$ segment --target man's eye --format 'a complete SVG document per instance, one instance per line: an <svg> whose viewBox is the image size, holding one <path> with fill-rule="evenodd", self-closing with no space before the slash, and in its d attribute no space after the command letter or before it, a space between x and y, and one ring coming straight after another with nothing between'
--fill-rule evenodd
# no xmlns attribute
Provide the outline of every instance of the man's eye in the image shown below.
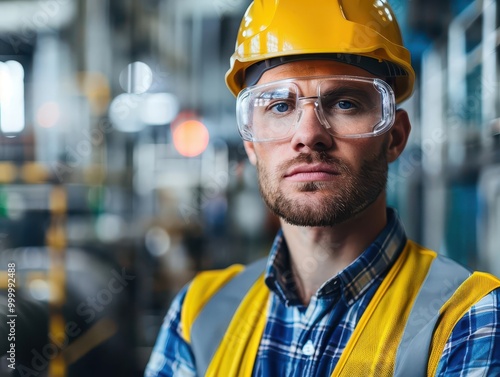
<svg viewBox="0 0 500 377"><path fill-rule="evenodd" d="M284 113L289 111L290 109L290 108L289 104L282 102L279 103L272 105L271 108L272 111L278 113Z"/></svg>
<svg viewBox="0 0 500 377"><path fill-rule="evenodd" d="M337 104L338 108L342 109L343 110L347 110L351 109L355 107L353 103L349 101L339 101Z"/></svg>

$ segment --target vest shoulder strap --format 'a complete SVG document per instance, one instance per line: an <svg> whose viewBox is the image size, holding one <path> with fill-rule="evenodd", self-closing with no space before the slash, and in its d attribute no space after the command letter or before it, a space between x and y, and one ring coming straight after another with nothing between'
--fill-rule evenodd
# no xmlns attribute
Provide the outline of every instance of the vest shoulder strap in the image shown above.
<svg viewBox="0 0 500 377"><path fill-rule="evenodd" d="M476 304L485 296L494 290L500 288L500 280L496 277L490 274L482 272L474 272L457 290L453 295L443 306L440 310L440 317L438 321L439 325L435 329L430 346L431 350L427 370L429 376L434 376L436 372L441 356L443 350L448 339L459 320Z"/></svg>
<svg viewBox="0 0 500 377"><path fill-rule="evenodd" d="M225 334L228 327L238 307L247 293L265 269L267 258L262 258L250 264L244 270L239 270L237 274L231 274L230 280L224 283L220 289L214 293L203 307L194 320L191 327L190 332L191 347L196 361L197 376L205 376L209 365ZM196 285L196 279L191 283Z"/></svg>
<svg viewBox="0 0 500 377"><path fill-rule="evenodd" d="M442 353L444 345L456 323L470 307L491 291L494 286L494 279L486 279L490 284L477 285L479 273L472 274L466 269L452 261L418 245L409 240L405 248L388 273L361 317L331 377L349 377L355 375L414 377L433 376L437 360ZM463 292L462 297L457 294Z"/></svg>
<svg viewBox="0 0 500 377"><path fill-rule="evenodd" d="M430 346L435 327L440 314L440 309L471 274L467 269L449 259L438 255L433 261L426 277L421 287L410 312L396 356L395 371L395 377L426 376Z"/></svg>
<svg viewBox="0 0 500 377"><path fill-rule="evenodd" d="M187 343L191 343L191 329L195 319L206 304L219 289L226 284L244 269L244 265L236 264L225 269L219 270L209 270L198 273L189 285L185 298L182 304L181 315L181 332L184 339Z"/></svg>

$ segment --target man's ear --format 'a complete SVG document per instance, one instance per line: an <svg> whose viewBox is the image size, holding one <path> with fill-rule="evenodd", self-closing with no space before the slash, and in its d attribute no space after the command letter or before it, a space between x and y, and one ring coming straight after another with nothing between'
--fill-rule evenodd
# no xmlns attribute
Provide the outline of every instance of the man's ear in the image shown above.
<svg viewBox="0 0 500 377"><path fill-rule="evenodd" d="M392 162L396 160L403 151L405 147L408 140L411 129L411 125L406 111L398 109L395 115L395 122L393 126L389 132L389 138L387 150L387 158L388 162Z"/></svg>
<svg viewBox="0 0 500 377"><path fill-rule="evenodd" d="M254 147L254 143L252 142L247 141L243 141L245 150L249 160L252 164L252 165L256 165L257 161L257 158Z"/></svg>

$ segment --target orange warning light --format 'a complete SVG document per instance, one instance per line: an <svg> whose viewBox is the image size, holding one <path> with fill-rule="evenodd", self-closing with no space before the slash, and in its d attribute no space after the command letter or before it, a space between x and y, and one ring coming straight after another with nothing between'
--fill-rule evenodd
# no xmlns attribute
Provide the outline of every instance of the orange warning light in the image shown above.
<svg viewBox="0 0 500 377"><path fill-rule="evenodd" d="M208 145L209 141L209 133L207 127L202 122L192 119L183 122L174 127L173 128L173 142L176 149L180 154L186 157L194 157L199 155L204 152Z"/></svg>

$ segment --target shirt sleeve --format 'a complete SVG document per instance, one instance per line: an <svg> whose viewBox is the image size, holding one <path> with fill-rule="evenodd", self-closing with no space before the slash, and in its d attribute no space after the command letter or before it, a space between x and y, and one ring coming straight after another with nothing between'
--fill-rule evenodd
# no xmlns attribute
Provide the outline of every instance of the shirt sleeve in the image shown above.
<svg viewBox="0 0 500 377"><path fill-rule="evenodd" d="M500 289L496 289L482 299L467 312L459 321L454 328L450 337L447 341L436 372L436 377L467 376L500 376Z"/></svg>
<svg viewBox="0 0 500 377"><path fill-rule="evenodd" d="M183 338L180 323L181 310L187 290L187 285L178 294L173 301L169 310L166 315L158 336L149 361L146 367L144 377L196 377L196 371L194 357L190 346Z"/></svg>

